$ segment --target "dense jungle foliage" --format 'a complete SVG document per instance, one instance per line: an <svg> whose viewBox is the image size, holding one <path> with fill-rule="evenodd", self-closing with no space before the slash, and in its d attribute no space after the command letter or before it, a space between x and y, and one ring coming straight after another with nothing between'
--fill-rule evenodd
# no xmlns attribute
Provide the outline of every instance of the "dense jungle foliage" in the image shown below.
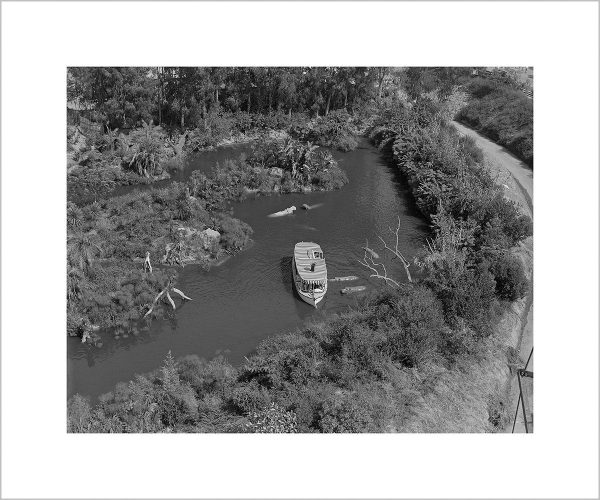
<svg viewBox="0 0 600 500"><path fill-rule="evenodd" d="M389 70L379 68L71 68L68 72L69 125L67 133L68 157L68 197L70 201L87 203L105 195L118 185L145 184L169 178L171 173L183 167L186 155L225 144L254 140L265 133L290 135L303 141L347 151L358 146L355 136L362 126L362 112L375 97L381 94L383 79Z"/></svg>
<svg viewBox="0 0 600 500"><path fill-rule="evenodd" d="M508 85L484 79L476 79L468 83L467 88L472 97L468 105L461 109L456 118L478 131L486 135L492 140L504 146L528 164L533 167L533 100L526 97L524 93Z"/></svg>
<svg viewBox="0 0 600 500"><path fill-rule="evenodd" d="M240 251L247 245L252 230L248 225L230 216L224 203L252 193L265 194L339 189L349 180L329 153L312 144L293 139L275 140L264 137L255 143L250 154L215 166L210 176L195 171L187 183L173 183L167 188L139 192L95 202L81 207L72 202L68 203L67 218L69 334L80 335L94 325L100 327L117 326L116 335L138 333L135 322L147 312L154 298L177 273L158 270L146 274L142 264L147 253L151 262L172 265L198 263L207 266L223 257ZM156 309L149 318L162 313L163 309ZM142 158L144 165L152 165Z"/></svg>
<svg viewBox="0 0 600 500"><path fill-rule="evenodd" d="M433 237L416 261L421 271L413 282L365 299L358 307L293 332L266 339L239 369L221 358L205 361L193 355L177 360L168 355L161 369L119 385L94 405L77 394L68 404L68 431L75 432L423 432L492 431L503 426L506 416L502 393L490 378L480 376L479 364L507 363L507 353L495 336L494 324L509 302L524 297L529 287L522 263L510 249L532 233L532 223L508 200L481 164L482 154L470 140L461 138L445 120L439 104L415 92L413 101L405 104L394 96L382 101L367 134L390 158L407 180L419 208L434 226ZM246 162L269 166L273 160L268 147L260 146ZM222 186L216 178L215 192L239 185L232 174ZM293 179L293 162L285 164L285 173ZM411 81L415 90L421 85L417 72ZM305 180L314 183L315 174L310 168ZM189 194L199 194L192 178ZM307 174L296 167L296 179ZM292 150L303 143L288 142ZM207 186L203 178L197 185Z"/></svg>
<svg viewBox="0 0 600 500"><path fill-rule="evenodd" d="M370 100L382 95L384 79L390 72L390 68L306 67L231 67L139 67L135 68L75 67L67 71L67 95L69 101L82 103L92 120L106 124L106 128L136 128L143 121L169 127L193 128L205 125L208 114L222 111L234 113L242 111L248 117L254 115L268 116L297 113L305 113L311 117L328 115L331 110L346 109L352 114Z"/></svg>

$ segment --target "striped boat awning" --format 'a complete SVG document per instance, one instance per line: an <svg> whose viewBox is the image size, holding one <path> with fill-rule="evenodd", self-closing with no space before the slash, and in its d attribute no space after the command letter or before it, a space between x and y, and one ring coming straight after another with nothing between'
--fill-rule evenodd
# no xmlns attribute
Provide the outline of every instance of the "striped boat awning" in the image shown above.
<svg viewBox="0 0 600 500"><path fill-rule="evenodd" d="M303 280L310 283L320 282L319 283L327 280L327 273L325 259L315 256L315 252L323 256L322 248L317 244L312 242L300 242L295 245L294 252L294 257L298 273ZM314 271L311 271L312 264L314 264Z"/></svg>

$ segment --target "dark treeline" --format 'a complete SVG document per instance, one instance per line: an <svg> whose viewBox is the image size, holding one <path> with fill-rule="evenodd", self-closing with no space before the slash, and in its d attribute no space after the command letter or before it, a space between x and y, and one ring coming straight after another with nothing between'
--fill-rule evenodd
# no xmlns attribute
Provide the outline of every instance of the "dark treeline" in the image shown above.
<svg viewBox="0 0 600 500"><path fill-rule="evenodd" d="M272 67L201 68L193 67L140 67L136 68L88 67L68 69L68 100L93 109L89 114L109 128L134 128L143 121L165 126L197 127L212 113L218 111L266 114L275 113L306 113L312 116L328 115L330 111L345 108L351 113L370 100L381 96L385 77L389 74L389 68L301 67L282 68Z"/></svg>
<svg viewBox="0 0 600 500"><path fill-rule="evenodd" d="M372 296L355 308L293 332L266 339L239 369L219 358L207 362L192 355L177 361L169 355L161 369L117 386L94 406L78 395L70 400L68 427L71 432L423 432L491 431L504 428L508 415L503 393L489 367L506 366L512 355L495 323L512 301L522 298L529 288L523 264L513 252L514 246L532 233L531 219L520 214L516 206L506 199L482 164L482 154L471 141L460 138L441 113L440 104L412 90L415 99L406 104L391 96L377 108L368 136L383 150L408 181L418 206L434 227L433 237L416 261L420 271L411 283L391 287L386 293ZM422 90L423 79L415 72L413 84Z"/></svg>

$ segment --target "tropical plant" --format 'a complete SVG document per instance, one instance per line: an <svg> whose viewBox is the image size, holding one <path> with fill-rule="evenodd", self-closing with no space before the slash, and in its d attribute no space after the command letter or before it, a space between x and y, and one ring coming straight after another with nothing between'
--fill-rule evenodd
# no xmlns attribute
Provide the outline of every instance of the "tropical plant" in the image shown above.
<svg viewBox="0 0 600 500"><path fill-rule="evenodd" d="M268 407L257 411L250 412L248 416L248 422L246 426L246 431L254 433L294 433L298 432L297 427L296 416L294 412L287 411L275 403L271 403Z"/></svg>
<svg viewBox="0 0 600 500"><path fill-rule="evenodd" d="M123 139L133 144L129 151L130 157L125 158L129 167L133 169L139 176L149 177L157 174L160 170L160 165L167 157L165 145L165 137L160 127L155 126L150 123L143 122L143 129L135 131Z"/></svg>
<svg viewBox="0 0 600 500"><path fill-rule="evenodd" d="M79 268L84 273L88 271L96 257L102 253L102 247L97 234L94 230L89 232L76 231L67 236L67 255L68 261L71 265Z"/></svg>

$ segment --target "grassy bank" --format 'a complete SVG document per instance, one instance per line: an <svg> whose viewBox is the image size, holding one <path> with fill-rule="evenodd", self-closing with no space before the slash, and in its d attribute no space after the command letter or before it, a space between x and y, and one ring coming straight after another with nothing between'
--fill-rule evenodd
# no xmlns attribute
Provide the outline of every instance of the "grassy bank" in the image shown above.
<svg viewBox="0 0 600 500"><path fill-rule="evenodd" d="M456 119L484 134L494 141L504 146L529 165L533 167L533 100L528 98L520 91L499 83L483 79L476 79L468 83L467 88L471 96L469 103L457 113Z"/></svg>
<svg viewBox="0 0 600 500"><path fill-rule="evenodd" d="M358 307L293 332L266 339L239 369L219 357L208 362L192 356L175 361L169 354L161 369L118 386L92 407L86 399L77 395L69 401L69 432L483 432L501 429L506 418L505 392L498 375L507 372L512 350L507 349L510 329L502 326L507 313L528 291L524 262L514 255L513 247L531 234L531 221L503 197L500 189L481 165L481 152L468 140L462 139L441 119L434 103L423 101L410 109L392 105L382 110L370 133L371 139L390 155L390 161L406 176L419 208L433 224L435 236L415 262L421 271L413 283L392 287L387 292L364 300Z"/></svg>

